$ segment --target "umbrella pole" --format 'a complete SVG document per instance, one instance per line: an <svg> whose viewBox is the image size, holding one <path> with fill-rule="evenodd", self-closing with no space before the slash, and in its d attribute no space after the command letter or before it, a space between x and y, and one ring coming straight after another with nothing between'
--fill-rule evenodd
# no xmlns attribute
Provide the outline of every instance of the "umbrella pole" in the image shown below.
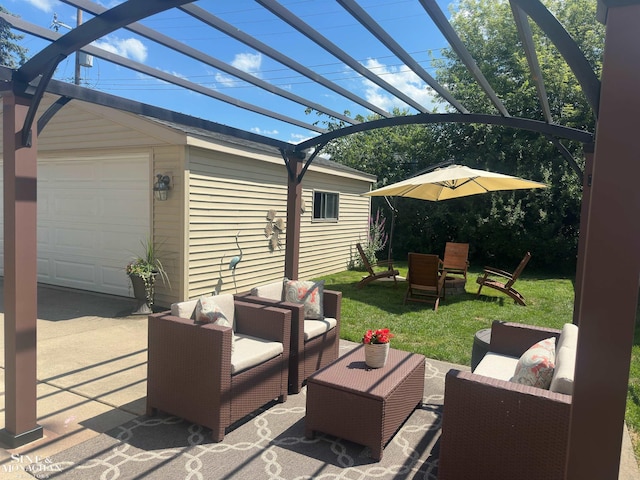
<svg viewBox="0 0 640 480"><path fill-rule="evenodd" d="M391 210L391 221L389 237L388 242L389 243L388 250L388 260L389 264L393 261L392 247L393 235L394 231L395 219L396 213L397 211L395 207L396 199L398 197L394 197L393 204L389 201L388 197L384 196L385 199L388 205Z"/></svg>

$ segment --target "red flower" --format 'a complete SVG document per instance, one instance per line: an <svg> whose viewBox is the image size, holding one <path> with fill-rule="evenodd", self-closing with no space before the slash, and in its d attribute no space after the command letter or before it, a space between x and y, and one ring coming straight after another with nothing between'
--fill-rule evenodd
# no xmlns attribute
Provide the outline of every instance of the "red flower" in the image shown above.
<svg viewBox="0 0 640 480"><path fill-rule="evenodd" d="M368 330L364 335L362 341L365 344L380 344L389 343L390 339L394 336L387 327L382 329L372 330Z"/></svg>

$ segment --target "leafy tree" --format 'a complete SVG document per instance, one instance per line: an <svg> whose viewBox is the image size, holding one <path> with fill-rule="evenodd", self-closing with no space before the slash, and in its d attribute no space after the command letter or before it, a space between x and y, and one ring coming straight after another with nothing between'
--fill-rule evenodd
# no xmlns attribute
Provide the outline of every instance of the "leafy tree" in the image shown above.
<svg viewBox="0 0 640 480"><path fill-rule="evenodd" d="M551 142L543 136L535 133L488 125L443 124L435 125L396 127L357 134L337 140L326 148L334 160L377 175L379 186L399 181L433 164L450 159L470 167L505 173L543 182L550 188L496 193L434 203L410 199L397 199L398 214L393 243L394 255L401 259L409 251L442 253L447 240L470 242L470 259L477 264L501 262L504 267L512 268L528 250L532 252L531 268L539 268L571 271L575 268L581 195L581 180ZM450 21L511 116L545 120L508 1L493 0L459 0L455 5ZM534 22L530 22L553 119L559 124L590 131L596 130L594 116L575 77L558 51ZM546 5L577 43L596 72L600 72L605 28L596 21L595 2L588 0L546 0ZM436 79L472 112L498 114L496 108L452 50L444 50L441 59L433 62L436 69ZM574 142L562 141L579 163L583 160L582 145ZM443 101L445 111L450 107ZM396 115L408 114L396 111Z"/></svg>
<svg viewBox="0 0 640 480"><path fill-rule="evenodd" d="M518 261L527 249L533 252L532 266L573 269L575 265L581 194L581 180L546 137L529 132L481 125L457 125L449 131L456 141L449 144L466 165L529 178L547 183L549 189L496 194L474 199L472 210L467 212L463 229L474 247L473 253L478 258L489 262L493 256L502 257L511 264ZM460 0L451 22L480 68L512 116L545 120L519 38L508 2L487 0ZM595 130L594 115L575 77L556 48L534 23L530 22L553 119L562 125L591 131ZM596 5L588 0L550 0L545 3L576 41L596 72L600 72L605 28L596 21ZM444 51L444 60L436 62L438 81L450 86L451 93L473 112L496 113L496 109L452 51ZM583 159L582 145L566 141L566 146L576 159Z"/></svg>
<svg viewBox="0 0 640 480"><path fill-rule="evenodd" d="M16 68L26 62L27 58L27 49L21 46L17 43L25 36L21 35L17 35L12 32L9 24L4 19L0 18L0 65L6 66L12 68ZM9 13L6 9L0 6L0 12L5 13Z"/></svg>

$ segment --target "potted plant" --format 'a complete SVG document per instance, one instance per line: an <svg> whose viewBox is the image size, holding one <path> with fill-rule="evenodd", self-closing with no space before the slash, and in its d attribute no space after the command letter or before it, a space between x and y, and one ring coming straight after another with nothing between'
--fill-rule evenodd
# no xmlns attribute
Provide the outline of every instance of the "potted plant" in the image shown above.
<svg viewBox="0 0 640 480"><path fill-rule="evenodd" d="M385 366L390 346L390 339L394 336L387 327L382 329L372 330L368 330L363 337L362 342L364 343L365 353L365 362L368 367L373 368L380 368Z"/></svg>
<svg viewBox="0 0 640 480"><path fill-rule="evenodd" d="M153 243L150 239L141 241L143 248L143 255L135 258L126 265L126 272L130 279L133 290L134 296L138 301L137 309L132 314L139 314L143 315L152 313L152 307L154 300L154 289L157 276L159 275L163 283L170 286L169 279L165 270L158 256Z"/></svg>

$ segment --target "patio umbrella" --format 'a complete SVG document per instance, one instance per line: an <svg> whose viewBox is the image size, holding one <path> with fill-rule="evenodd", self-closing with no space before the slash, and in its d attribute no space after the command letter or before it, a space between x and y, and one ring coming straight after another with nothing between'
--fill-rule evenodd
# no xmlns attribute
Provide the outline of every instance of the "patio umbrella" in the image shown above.
<svg viewBox="0 0 640 480"><path fill-rule="evenodd" d="M438 201L485 193L495 191L540 188L546 188L545 184L508 175L475 169L460 165L453 164L374 190L363 194L369 196L400 196L432 201ZM392 256L391 241L392 243L395 214L395 208L392 207L392 221L389 242L389 260Z"/></svg>
<svg viewBox="0 0 640 480"><path fill-rule="evenodd" d="M546 188L545 184L503 174L474 169L459 165L452 165L419 175L363 194L370 196L401 196L433 201L437 201L479 194L494 191L539 188Z"/></svg>

